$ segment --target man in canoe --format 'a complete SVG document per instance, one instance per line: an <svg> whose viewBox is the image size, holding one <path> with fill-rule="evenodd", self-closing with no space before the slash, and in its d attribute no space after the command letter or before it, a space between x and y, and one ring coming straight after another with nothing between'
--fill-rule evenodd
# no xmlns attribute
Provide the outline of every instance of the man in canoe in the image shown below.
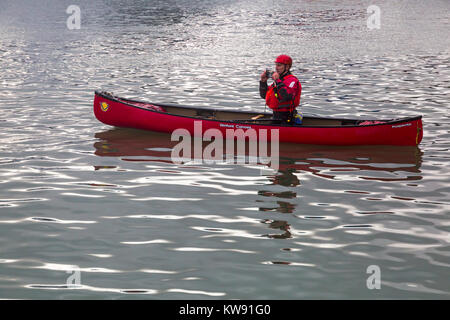
<svg viewBox="0 0 450 320"><path fill-rule="evenodd" d="M273 118L279 120L283 123L294 124L301 124L301 116L297 112L295 108L299 105L302 87L300 82L295 76L291 74L290 69L292 65L292 58L286 55L279 55L275 61L275 71L271 77L274 82L268 87L267 81L270 76L266 70L261 74L259 91L260 89L260 96L265 99L268 107L273 110Z"/></svg>

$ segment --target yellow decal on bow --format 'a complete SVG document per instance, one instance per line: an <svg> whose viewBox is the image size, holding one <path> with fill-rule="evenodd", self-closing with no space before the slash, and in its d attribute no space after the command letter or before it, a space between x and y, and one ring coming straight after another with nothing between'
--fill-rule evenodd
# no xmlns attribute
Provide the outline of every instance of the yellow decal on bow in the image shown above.
<svg viewBox="0 0 450 320"><path fill-rule="evenodd" d="M109 107L109 105L105 102L103 102L99 105L101 106L101 110L105 112L108 111Z"/></svg>

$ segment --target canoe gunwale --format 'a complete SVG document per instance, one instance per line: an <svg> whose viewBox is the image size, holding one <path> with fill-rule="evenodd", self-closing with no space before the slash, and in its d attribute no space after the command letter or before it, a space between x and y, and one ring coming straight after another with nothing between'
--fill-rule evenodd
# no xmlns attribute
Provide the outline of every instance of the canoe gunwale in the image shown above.
<svg viewBox="0 0 450 320"><path fill-rule="evenodd" d="M355 121L359 122L366 121L383 121L383 123L362 125L357 124L353 125L352 124L335 126L331 125L305 125L295 126L288 124L277 124L273 125L269 124L257 123L257 120L253 121L249 119L249 121L241 120L237 123L236 120L228 120L210 119L185 115L181 115L167 112L163 112L142 107L141 107L132 103L152 104L158 106L194 110L200 110L216 112L229 112L239 114L261 114L271 116L272 113L236 110L218 109L203 107L198 107L169 104L155 103L113 96L96 90L95 95L102 97L111 101L147 111L157 113L184 118L188 118L200 121L210 121L237 124L235 123L261 126L276 127L286 127L290 128L294 127L305 128L355 128L381 126L400 124L419 120L423 117L420 115L403 118L393 119L354 119L342 118L320 117L304 116L304 118L324 120L345 121Z"/></svg>

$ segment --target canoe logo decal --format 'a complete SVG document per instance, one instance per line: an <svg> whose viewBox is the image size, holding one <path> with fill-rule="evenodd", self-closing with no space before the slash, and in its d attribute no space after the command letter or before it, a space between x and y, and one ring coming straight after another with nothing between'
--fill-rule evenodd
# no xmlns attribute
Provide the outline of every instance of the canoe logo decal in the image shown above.
<svg viewBox="0 0 450 320"><path fill-rule="evenodd" d="M109 105L105 102L101 102L100 104L101 110L105 112L108 111L109 107Z"/></svg>

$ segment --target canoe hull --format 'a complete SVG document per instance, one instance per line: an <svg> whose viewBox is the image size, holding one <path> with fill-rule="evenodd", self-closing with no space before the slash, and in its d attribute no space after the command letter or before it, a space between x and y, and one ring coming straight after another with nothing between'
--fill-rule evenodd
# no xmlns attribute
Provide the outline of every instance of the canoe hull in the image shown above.
<svg viewBox="0 0 450 320"><path fill-rule="evenodd" d="M310 126L272 125L249 123L236 123L232 121L203 119L156 111L148 108L148 104L141 102L136 102L106 95L96 91L94 102L94 114L98 120L108 125L119 127L133 128L161 132L172 133L178 129L183 129L195 136L203 136L207 130L215 129L221 132L223 137L227 138L237 131L243 132L251 140L266 136L269 141L277 134L280 142L303 144L332 145L393 145L416 146L421 142L423 134L421 115L413 118L391 120L381 124L336 126ZM235 114L239 119L239 112ZM256 133L256 137L252 133Z"/></svg>

